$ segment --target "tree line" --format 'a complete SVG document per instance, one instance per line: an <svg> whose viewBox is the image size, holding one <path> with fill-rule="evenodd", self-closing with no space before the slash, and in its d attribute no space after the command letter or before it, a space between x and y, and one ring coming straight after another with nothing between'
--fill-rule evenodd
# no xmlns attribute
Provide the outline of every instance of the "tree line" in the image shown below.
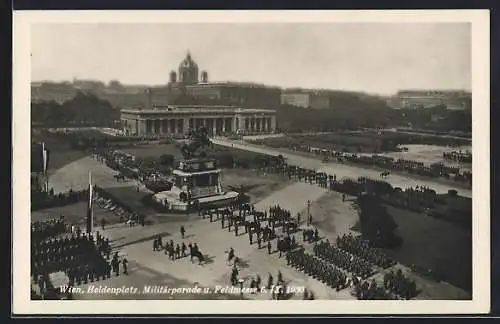
<svg viewBox="0 0 500 324"><path fill-rule="evenodd" d="M353 130L361 128L380 128L404 126L409 126L419 129L426 129L447 132L453 130L470 132L472 127L472 115L468 112L456 110L446 110L444 106L438 106L434 108L410 109L393 109L388 106L385 100L379 97L339 91L331 95L329 108L321 110L284 105L271 105L264 108L277 110L277 126L280 131L293 132L313 131L322 132L338 130ZM84 125L101 126L109 126L120 118L120 110L109 102L91 93L79 92L74 98L61 104L53 101L35 103L31 104L32 124L50 127L56 127ZM196 98L184 93L172 99L171 104L178 105L228 105L231 104L223 99L210 99ZM263 108L261 107L247 107L251 108Z"/></svg>
<svg viewBox="0 0 500 324"><path fill-rule="evenodd" d="M112 106L110 102L103 100L91 93L78 92L75 97L61 104L54 101L37 102L31 104L31 118L32 124L48 127L82 126L82 125L101 126L107 126L112 125L114 121L119 120L120 116L120 110Z"/></svg>

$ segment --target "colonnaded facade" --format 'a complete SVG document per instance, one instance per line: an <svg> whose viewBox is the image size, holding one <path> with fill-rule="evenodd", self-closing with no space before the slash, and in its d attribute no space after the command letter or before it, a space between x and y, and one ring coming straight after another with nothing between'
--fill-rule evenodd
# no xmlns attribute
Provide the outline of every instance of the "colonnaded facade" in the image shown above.
<svg viewBox="0 0 500 324"><path fill-rule="evenodd" d="M244 109L240 107L230 106L205 106L183 105L155 105L150 108L127 108L121 110L121 120L123 129L130 135L144 136L155 135L180 135L185 134L191 129L195 129L205 125L210 135L214 135L235 133L250 134L263 134L276 132L276 113L274 110L260 109Z"/></svg>

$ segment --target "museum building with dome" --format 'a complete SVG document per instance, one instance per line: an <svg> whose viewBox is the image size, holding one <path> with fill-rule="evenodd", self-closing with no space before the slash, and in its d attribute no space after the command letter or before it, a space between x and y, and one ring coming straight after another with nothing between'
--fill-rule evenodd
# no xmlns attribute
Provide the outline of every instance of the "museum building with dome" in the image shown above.
<svg viewBox="0 0 500 324"><path fill-rule="evenodd" d="M121 121L124 129L127 133L140 136L149 135L184 134L190 129L205 126L211 135L234 133L256 134L273 133L276 129L276 112L273 108L279 106L281 98L281 88L246 82L209 82L207 71L201 71L189 52L180 63L177 71L169 72L169 83L165 86L147 88L145 95L145 103L139 106L129 107L121 110Z"/></svg>

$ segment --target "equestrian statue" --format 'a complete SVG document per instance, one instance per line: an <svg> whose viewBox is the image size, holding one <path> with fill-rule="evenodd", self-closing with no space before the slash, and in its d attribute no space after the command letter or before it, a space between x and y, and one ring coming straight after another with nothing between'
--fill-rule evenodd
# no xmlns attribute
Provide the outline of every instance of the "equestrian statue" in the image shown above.
<svg viewBox="0 0 500 324"><path fill-rule="evenodd" d="M213 144L210 140L206 127L201 127L199 128L190 130L188 134L189 140L182 146L181 151L183 156L185 160L188 160L197 157L202 157L206 156L206 152L203 149L206 147L212 146Z"/></svg>

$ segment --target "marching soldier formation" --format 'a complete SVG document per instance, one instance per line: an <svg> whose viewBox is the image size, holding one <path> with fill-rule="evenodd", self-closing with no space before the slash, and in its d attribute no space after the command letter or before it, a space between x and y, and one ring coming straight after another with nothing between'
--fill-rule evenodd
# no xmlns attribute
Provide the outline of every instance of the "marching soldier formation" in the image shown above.
<svg viewBox="0 0 500 324"><path fill-rule="evenodd" d="M363 239L359 236L355 237L351 234L347 235L344 234L343 236L338 236L336 242L338 247L359 257L369 261L379 267L385 269L397 263L395 261L384 254L381 250L374 248L370 246L368 241Z"/></svg>
<svg viewBox="0 0 500 324"><path fill-rule="evenodd" d="M404 299L410 299L415 297L418 293L417 287L415 281L410 279L404 275L401 269L398 269L396 272L392 271L387 272L384 277L384 288L390 291L400 297Z"/></svg>
<svg viewBox="0 0 500 324"><path fill-rule="evenodd" d="M69 280L69 286L73 286L108 278L111 276L111 269L115 261L107 263L110 258L111 248L109 239L105 239L97 232L95 239L92 234L83 235L79 232L75 235L57 238L33 239L31 247L31 272L35 283L39 283L41 287L45 285L49 274L61 271L67 275Z"/></svg>
<svg viewBox="0 0 500 324"><path fill-rule="evenodd" d="M406 296L401 298L411 298L415 297L414 285L403 280L401 276L388 276L384 287L373 282L362 281L379 271L390 267L396 263L395 261L385 255L381 250L371 247L368 241L350 234L337 237L335 245L327 241L320 241L318 229L309 227L303 229L303 243L314 243L313 250L314 255L310 254L296 242L295 237L290 232L289 222L300 224L300 213L296 218L292 218L291 212L278 205L274 206L263 212L258 211L251 205L246 204L239 206L229 207L222 209L204 210L199 213L202 218L209 217L211 222L221 220L223 228L234 229L235 233L238 226L244 226L250 245L257 243L258 250L264 246L269 254L274 253L272 241L276 238L276 249L280 257L284 254L287 264L323 282L338 291L354 285L357 299L391 299L395 296ZM238 279L239 270L234 262L231 274L231 283L236 286L243 285ZM286 298L279 292L272 298L281 299ZM272 287L273 277L269 274L268 287ZM257 280L251 279L250 287L256 287ZM282 231L283 235L279 236L275 232L279 227ZM314 299L314 294L306 293L308 299ZM385 182L380 181L377 185L383 187ZM363 183L371 180L361 179ZM298 227L294 227L295 232Z"/></svg>
<svg viewBox="0 0 500 324"><path fill-rule="evenodd" d="M303 272L339 291L348 287L348 278L346 274L332 264L316 258L304 251L304 249L297 249L299 250L292 251L286 255L287 263L298 270Z"/></svg>
<svg viewBox="0 0 500 324"><path fill-rule="evenodd" d="M66 225L64 221L64 217L61 215L58 219L54 218L47 220L43 221L39 221L32 223L31 236L32 240L37 242L41 241L46 240L51 237L53 237L66 232Z"/></svg>
<svg viewBox="0 0 500 324"><path fill-rule="evenodd" d="M370 276L374 273L372 266L369 262L363 259L357 257L353 255L334 246L328 242L322 242L315 245L313 249L315 256L332 263L349 272L356 276L364 279Z"/></svg>

